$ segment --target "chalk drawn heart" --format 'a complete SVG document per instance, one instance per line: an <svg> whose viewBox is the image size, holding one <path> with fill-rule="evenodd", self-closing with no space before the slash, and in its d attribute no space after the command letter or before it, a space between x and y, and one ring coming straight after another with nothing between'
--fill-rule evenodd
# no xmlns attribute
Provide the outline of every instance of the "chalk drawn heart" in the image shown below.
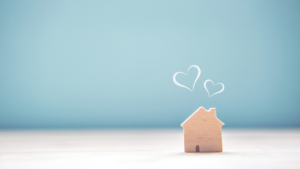
<svg viewBox="0 0 300 169"><path fill-rule="evenodd" d="M221 83L214 84L212 80L209 79L204 82L204 87L206 90L210 98L211 96L212 98L212 96L222 92L224 91L224 85L225 84ZM209 81L213 83L214 86L220 84L222 85L222 89L219 91L215 93L210 96L209 92L206 86L206 83L209 82Z"/></svg>
<svg viewBox="0 0 300 169"><path fill-rule="evenodd" d="M176 77L178 74L182 74L187 75L186 73L180 72L176 72L173 76L173 80L175 84L179 86L187 89L191 91L191 93L194 89L194 87L197 81L200 76L201 72L200 68L196 65L193 65L189 67L187 71L188 74L188 71L191 69L189 68L195 67L198 71L198 73L193 85L193 89L192 90L186 86L183 85L177 82Z"/></svg>

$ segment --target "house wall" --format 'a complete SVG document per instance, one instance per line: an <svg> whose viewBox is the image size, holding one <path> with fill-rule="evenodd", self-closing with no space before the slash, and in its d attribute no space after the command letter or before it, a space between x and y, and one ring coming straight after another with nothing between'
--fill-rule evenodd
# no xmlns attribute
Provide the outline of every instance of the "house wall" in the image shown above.
<svg viewBox="0 0 300 169"><path fill-rule="evenodd" d="M196 152L196 147L198 144L200 148L200 152L221 152L223 151L222 144L222 130L221 126L212 127L208 128L203 128L192 126L188 126L190 127L184 127L184 138L185 148L185 152Z"/></svg>

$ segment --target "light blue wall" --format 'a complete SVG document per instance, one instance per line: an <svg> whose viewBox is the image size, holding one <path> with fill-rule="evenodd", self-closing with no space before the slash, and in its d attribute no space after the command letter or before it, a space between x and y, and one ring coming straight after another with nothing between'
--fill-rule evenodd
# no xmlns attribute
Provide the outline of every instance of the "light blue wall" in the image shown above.
<svg viewBox="0 0 300 169"><path fill-rule="evenodd" d="M226 123L225 127L300 127L300 62L300 1L253 0L249 1L136 1L48 1L35 0L6 1L0 0L0 129L19 128L95 128L128 127L179 127L184 120L200 106L207 108L216 107L219 119ZM202 73L193 92L175 85L172 80L173 74L178 71L186 71L189 66L194 64L200 66ZM211 79L215 82L225 83L225 92L209 98L202 84L207 79ZM180 76L177 81L192 86L195 70L191 70L188 77Z"/></svg>

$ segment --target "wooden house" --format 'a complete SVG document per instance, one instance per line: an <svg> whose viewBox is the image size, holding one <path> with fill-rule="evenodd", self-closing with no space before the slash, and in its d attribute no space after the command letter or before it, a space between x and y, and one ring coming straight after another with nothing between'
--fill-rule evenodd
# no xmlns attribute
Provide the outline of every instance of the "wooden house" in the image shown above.
<svg viewBox="0 0 300 169"><path fill-rule="evenodd" d="M185 152L221 152L223 151L222 142L222 126L225 124L219 120L216 115L216 109L214 108L209 109L208 111L202 107L201 107L193 113L189 118L184 121L181 125L183 128L184 132L184 136Z"/></svg>

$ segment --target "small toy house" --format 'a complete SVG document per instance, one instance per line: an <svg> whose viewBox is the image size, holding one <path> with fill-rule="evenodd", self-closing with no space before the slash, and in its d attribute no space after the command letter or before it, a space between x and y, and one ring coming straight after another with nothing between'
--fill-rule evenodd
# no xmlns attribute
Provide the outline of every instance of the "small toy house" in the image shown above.
<svg viewBox="0 0 300 169"><path fill-rule="evenodd" d="M202 107L201 107L193 113L189 118L184 121L181 125L183 128L184 132L184 136L185 152L221 152L223 151L222 142L222 126L225 124L219 120L216 115L216 109L212 108L207 111Z"/></svg>

